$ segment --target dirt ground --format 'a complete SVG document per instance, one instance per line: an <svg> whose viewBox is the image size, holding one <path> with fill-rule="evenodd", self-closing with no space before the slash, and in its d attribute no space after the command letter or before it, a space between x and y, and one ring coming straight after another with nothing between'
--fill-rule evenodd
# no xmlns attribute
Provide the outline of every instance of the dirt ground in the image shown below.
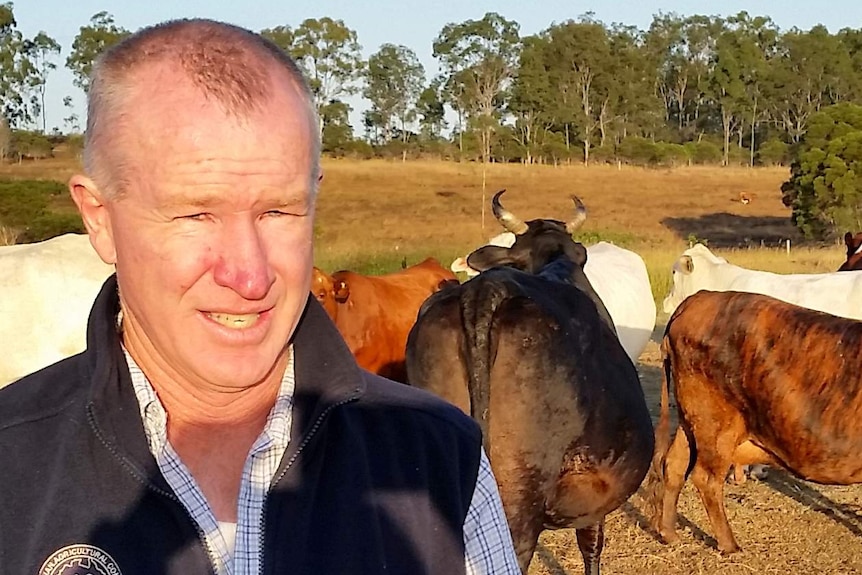
<svg viewBox="0 0 862 575"><path fill-rule="evenodd" d="M640 493L635 494L629 501L607 518L605 547L602 556L602 571L606 574L642 575L653 573L668 574L766 574L789 575L800 573L837 574L862 574L862 486L827 486L802 481L782 471L770 469L765 481L750 480L739 486L725 484L725 503L731 527L742 549L739 553L723 556L717 551L708 518L696 492L689 480L680 498L678 531L682 542L672 546L662 545L652 532ZM584 569L573 530L544 531L529 570L529 575L580 575ZM658 417L661 385L659 340L665 325L659 325L639 362L638 369L654 421Z"/></svg>

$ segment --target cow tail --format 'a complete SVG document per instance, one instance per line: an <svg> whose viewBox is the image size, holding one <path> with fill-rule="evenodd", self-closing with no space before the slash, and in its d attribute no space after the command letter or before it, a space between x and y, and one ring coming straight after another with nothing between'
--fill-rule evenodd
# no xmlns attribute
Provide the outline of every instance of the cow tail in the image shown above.
<svg viewBox="0 0 862 575"><path fill-rule="evenodd" d="M660 394L660 411L659 420L655 430L655 447L650 469L646 479L644 493L647 504L651 509L654 522L658 521L663 493L664 479L664 460L670 445L670 429L669 402L671 375L671 364L669 350L669 341L666 334L662 340L661 348L662 360L662 378Z"/></svg>
<svg viewBox="0 0 862 575"><path fill-rule="evenodd" d="M461 308L462 324L465 330L464 353L468 383L468 392L470 400L470 414L479 424L483 439L483 446L486 453L490 458L490 373L496 354L496 341L491 342L493 316L501 303L506 297L505 285L490 281L474 281L467 291L468 296L461 299Z"/></svg>

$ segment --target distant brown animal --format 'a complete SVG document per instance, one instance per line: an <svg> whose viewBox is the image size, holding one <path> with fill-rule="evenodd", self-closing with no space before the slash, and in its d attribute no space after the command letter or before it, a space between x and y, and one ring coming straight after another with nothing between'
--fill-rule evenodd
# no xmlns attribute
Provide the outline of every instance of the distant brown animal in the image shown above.
<svg viewBox="0 0 862 575"><path fill-rule="evenodd" d="M859 232L854 235L849 231L845 233L844 239L847 250L847 259L838 269L838 271L851 271L862 270L862 232Z"/></svg>
<svg viewBox="0 0 862 575"><path fill-rule="evenodd" d="M516 236L512 247L487 245L467 256L468 265L481 273L459 287L440 291L426 301L408 340L407 361L410 383L446 398L478 420L498 485L521 568L525 574L543 529L574 528L587 575L599 575L605 516L619 507L638 488L650 465L654 439L651 422L636 369L617 338L610 315L582 269L588 256L584 246L573 241L571 234L586 218L585 208L575 197L576 215L570 222L542 219L523 222L501 206L498 192L492 200L493 212L502 225Z"/></svg>
<svg viewBox="0 0 862 575"><path fill-rule="evenodd" d="M406 384L405 351L408 333L415 322L420 307L425 299L449 283L458 284L456 276L431 257L415 265L394 273L378 276L368 276L345 270L335 272L330 276L318 268L314 268L311 291L329 314L360 366L367 370Z"/></svg>
<svg viewBox="0 0 862 575"><path fill-rule="evenodd" d="M703 501L720 550L729 553L739 549L727 520L723 500L724 477L732 462L764 463L785 469L806 480L829 484L862 483L862 354L862 322L802 308L761 294L701 291L687 298L670 318L662 341L664 377L659 424L656 429L656 448L648 483L654 507L653 525L665 542L678 541L676 530L678 497L689 473ZM674 382L680 424L670 446L668 402L670 380Z"/></svg>
<svg viewBox="0 0 862 575"><path fill-rule="evenodd" d="M749 204L753 198L753 194L745 192L739 192L736 200L745 205Z"/></svg>

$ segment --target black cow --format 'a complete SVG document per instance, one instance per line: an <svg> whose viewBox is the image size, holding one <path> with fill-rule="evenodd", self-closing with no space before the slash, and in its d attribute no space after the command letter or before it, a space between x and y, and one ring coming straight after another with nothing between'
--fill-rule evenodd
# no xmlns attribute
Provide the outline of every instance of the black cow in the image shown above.
<svg viewBox="0 0 862 575"><path fill-rule="evenodd" d="M605 516L622 504L638 487L648 469L653 449L652 425L635 368L615 335L609 315L583 273L587 250L570 236L586 217L584 205L576 198L577 216L571 223L542 219L523 222L499 205L500 191L492 200L494 214L504 227L517 235L513 247L485 246L468 256L469 266L483 272L460 286L447 288L426 300L407 341L408 381L445 397L478 420L501 494L521 569L526 572L542 529L575 528L587 575L598 575Z"/></svg>

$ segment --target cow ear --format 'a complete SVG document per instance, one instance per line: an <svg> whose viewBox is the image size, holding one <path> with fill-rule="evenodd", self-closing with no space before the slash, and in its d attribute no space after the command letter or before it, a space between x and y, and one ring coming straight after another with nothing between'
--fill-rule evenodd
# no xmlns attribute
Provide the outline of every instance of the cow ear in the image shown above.
<svg viewBox="0 0 862 575"><path fill-rule="evenodd" d="M460 257L454 260L450 266L450 270L454 273L462 272L466 273L469 269L465 257Z"/></svg>
<svg viewBox="0 0 862 575"><path fill-rule="evenodd" d="M334 296L336 301L340 303L345 303L348 299L350 294L350 290L348 285L345 280L341 279L334 282Z"/></svg>
<svg viewBox="0 0 862 575"><path fill-rule="evenodd" d="M845 245L848 247L852 247L853 243L853 234L849 231L845 233L844 237Z"/></svg>
<svg viewBox="0 0 862 575"><path fill-rule="evenodd" d="M586 248L579 242L564 243L564 252L569 259L578 265L583 268L586 264L588 256Z"/></svg>
<svg viewBox="0 0 862 575"><path fill-rule="evenodd" d="M684 273L688 274L692 273L694 268L693 259L687 255L683 255L680 259L680 270Z"/></svg>
<svg viewBox="0 0 862 575"><path fill-rule="evenodd" d="M485 271L494 267L510 265L516 262L511 256L510 249L498 246L484 246L469 254L467 258L467 263L469 267L479 272Z"/></svg>

